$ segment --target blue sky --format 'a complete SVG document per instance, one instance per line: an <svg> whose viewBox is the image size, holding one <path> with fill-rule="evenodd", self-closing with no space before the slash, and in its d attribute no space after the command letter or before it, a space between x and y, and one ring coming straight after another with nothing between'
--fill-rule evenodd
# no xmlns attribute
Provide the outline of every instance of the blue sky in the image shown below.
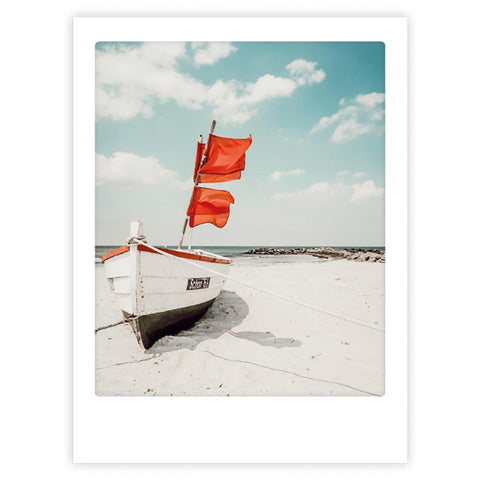
<svg viewBox="0 0 480 480"><path fill-rule="evenodd" d="M240 43L100 43L96 48L96 244L122 244L129 232L129 222L136 219L143 220L148 241L160 245L173 245L178 242L193 184L192 173L198 136L207 134L212 120L217 120L216 135L245 138L251 133L254 141L247 153L246 169L240 181L215 184L210 187L229 190L235 198L229 221L222 230L208 224L194 227L193 245L384 245L384 119L385 105L384 44L339 42L333 43Z"/></svg>

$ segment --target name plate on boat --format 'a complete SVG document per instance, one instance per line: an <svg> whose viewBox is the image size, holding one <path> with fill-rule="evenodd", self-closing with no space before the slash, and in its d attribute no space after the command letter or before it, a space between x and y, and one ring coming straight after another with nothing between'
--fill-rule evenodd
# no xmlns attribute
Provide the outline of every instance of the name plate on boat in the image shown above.
<svg viewBox="0 0 480 480"><path fill-rule="evenodd" d="M204 278L189 278L187 284L187 290L191 290L204 289L209 287L210 279L210 277L206 277Z"/></svg>

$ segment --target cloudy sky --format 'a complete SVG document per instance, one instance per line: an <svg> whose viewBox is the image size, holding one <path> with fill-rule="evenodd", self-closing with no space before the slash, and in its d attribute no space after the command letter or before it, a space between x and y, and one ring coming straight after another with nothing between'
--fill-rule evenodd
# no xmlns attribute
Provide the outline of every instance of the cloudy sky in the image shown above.
<svg viewBox="0 0 480 480"><path fill-rule="evenodd" d="M383 43L238 43L99 43L96 50L96 245L119 245L128 237L130 220L143 220L148 241L158 245L175 245L179 239L193 184L192 177L198 134L207 135L212 119L217 120L216 135L245 138L251 133L254 142L247 152L246 170L239 181L216 184L210 187L229 190L235 198L228 224L222 230L208 224L194 227L193 245L309 245L384 246L384 115L385 111L384 48Z"/></svg>

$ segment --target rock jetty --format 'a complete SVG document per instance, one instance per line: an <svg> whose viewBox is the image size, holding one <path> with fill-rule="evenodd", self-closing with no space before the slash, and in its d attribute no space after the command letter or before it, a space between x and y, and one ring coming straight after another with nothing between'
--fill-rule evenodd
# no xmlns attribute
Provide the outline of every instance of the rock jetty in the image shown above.
<svg viewBox="0 0 480 480"><path fill-rule="evenodd" d="M252 249L244 253L246 254L267 255L297 255L301 254L308 255L327 260L345 259L360 262L374 262L385 263L385 253L377 249L371 249L367 250L358 248L354 248L336 249L329 247L301 248L294 248L290 249L270 247L261 247L263 248Z"/></svg>

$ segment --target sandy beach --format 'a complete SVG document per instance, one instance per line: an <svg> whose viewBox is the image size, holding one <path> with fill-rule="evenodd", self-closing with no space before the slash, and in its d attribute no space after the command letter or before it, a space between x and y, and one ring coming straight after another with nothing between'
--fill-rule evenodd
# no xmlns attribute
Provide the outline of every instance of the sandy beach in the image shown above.
<svg viewBox="0 0 480 480"><path fill-rule="evenodd" d="M280 257L245 256L235 260L230 272L232 277L318 308L310 308L259 292L230 280L226 282L223 291L203 318L190 329L161 339L148 352L140 347L129 325L123 324L96 332L96 395L156 395L160 396L179 395L263 395L268 396L307 395L384 395L384 264L342 260L324 261L308 255L284 255ZM103 264L96 264L96 328L118 322L123 318L105 281ZM318 309L329 311L374 328L368 328L322 313Z"/></svg>

